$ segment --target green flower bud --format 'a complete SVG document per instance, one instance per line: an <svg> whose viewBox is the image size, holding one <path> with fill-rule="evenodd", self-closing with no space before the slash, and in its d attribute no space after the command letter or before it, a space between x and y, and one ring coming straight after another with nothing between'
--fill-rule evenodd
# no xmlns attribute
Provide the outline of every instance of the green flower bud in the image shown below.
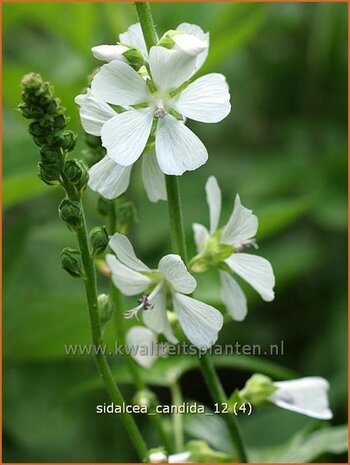
<svg viewBox="0 0 350 465"><path fill-rule="evenodd" d="M79 202L71 200L72 199L65 198L61 203L59 207L59 215L62 220L67 223L68 226L74 229L80 226L82 221L82 215L81 208Z"/></svg>
<svg viewBox="0 0 350 465"><path fill-rule="evenodd" d="M153 410L157 404L158 400L156 394L151 391L148 389L144 389L139 391L134 395L133 400L133 404L135 405L146 406L149 410Z"/></svg>
<svg viewBox="0 0 350 465"><path fill-rule="evenodd" d="M79 160L67 160L64 165L63 171L65 175L71 183L75 185L79 191L83 190L86 186L89 178L88 170L83 162Z"/></svg>
<svg viewBox="0 0 350 465"><path fill-rule="evenodd" d="M73 277L82 277L83 275L80 252L77 250L68 247L63 249L60 255L60 260L62 268L66 271Z"/></svg>
<svg viewBox="0 0 350 465"><path fill-rule="evenodd" d="M42 181L51 186L58 185L60 179L60 175L59 171L56 166L52 165L48 165L41 162L39 162L38 167L38 175Z"/></svg>
<svg viewBox="0 0 350 465"><path fill-rule="evenodd" d="M100 294L98 297L98 309L100 320L100 322L102 326L106 324L111 318L115 310L115 306L114 305L111 301L109 296L106 294Z"/></svg>
<svg viewBox="0 0 350 465"><path fill-rule="evenodd" d="M61 154L59 150L56 150L52 149L50 145L45 145L41 147L40 151L41 159L43 164L51 165L55 165L59 166L61 163Z"/></svg>
<svg viewBox="0 0 350 465"><path fill-rule="evenodd" d="M206 442L199 440L194 440L186 443L186 448L190 454L189 461L195 463L232 463L232 457L223 452L214 450L210 448Z"/></svg>
<svg viewBox="0 0 350 465"><path fill-rule="evenodd" d="M246 383L243 389L238 392L240 399L244 402L249 402L254 405L258 406L265 403L270 395L272 395L276 391L276 387L273 384L272 380L268 377L264 375L260 374L254 374Z"/></svg>
<svg viewBox="0 0 350 465"><path fill-rule="evenodd" d="M135 48L129 48L129 49L125 51L125 52L121 54L127 59L129 64L133 68L137 71L138 70L143 66L145 62L142 54L139 49Z"/></svg>
<svg viewBox="0 0 350 465"><path fill-rule="evenodd" d="M109 236L107 230L105 226L94 227L90 232L89 237L92 248L92 255L94 256L101 255L105 250L108 245L109 241Z"/></svg>
<svg viewBox="0 0 350 465"><path fill-rule="evenodd" d="M164 448L162 447L158 447L160 448L156 448L150 449L149 454L149 460L146 461L152 463L167 463L168 461L168 457L166 452Z"/></svg>
<svg viewBox="0 0 350 465"><path fill-rule="evenodd" d="M60 114L55 117L53 122L53 126L55 130L62 130L65 128L66 124L66 118L64 114Z"/></svg>
<svg viewBox="0 0 350 465"><path fill-rule="evenodd" d="M60 136L60 144L61 148L65 151L70 152L74 149L76 144L77 136L73 131L68 130L63 132Z"/></svg>

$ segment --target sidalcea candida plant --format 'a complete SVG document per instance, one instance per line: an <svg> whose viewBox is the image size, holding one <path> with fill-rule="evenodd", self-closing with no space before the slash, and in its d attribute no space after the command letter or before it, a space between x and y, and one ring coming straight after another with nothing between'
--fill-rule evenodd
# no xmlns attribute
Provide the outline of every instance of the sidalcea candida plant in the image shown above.
<svg viewBox="0 0 350 465"><path fill-rule="evenodd" d="M324 420L332 418L327 399L328 383L323 378L314 377L285 381L273 381L262 374L255 374L241 390L236 390L228 400L209 353L205 353L218 340L224 321L222 312L210 305L191 296L197 285L196 275L214 267L220 275L222 302L234 320L243 320L247 313L247 299L235 276L242 278L267 302L274 300L275 278L271 263L256 253L257 216L242 204L240 196L236 194L232 213L224 226L220 226L221 192L215 177L209 176L206 186L206 194L209 207L209 229L198 223L192 224L197 254L189 260L185 238L179 183L180 176L205 164L209 155L204 143L187 125L188 119L207 124L218 123L229 115L231 109L229 88L224 76L218 72L196 77L209 52L209 34L196 25L184 23L158 37L147 2L136 2L139 23L131 25L115 44L93 46L92 51L95 58L103 62L91 80L89 88L76 97L82 125L88 135L89 167L81 160L68 157L75 147L76 135L68 129L65 113L51 86L33 72L22 79L22 101L20 109L24 117L31 120L29 132L40 149L39 177L50 186L61 186L66 194L59 207L59 216L77 237L77 249L65 248L60 255L62 267L72 276L82 280L85 290L90 322L92 343L96 347L103 345L103 328L114 314L118 342L125 345L150 347L162 337L175 346L181 340L188 340L199 354L198 361L214 404L219 405L250 402L255 408L268 404ZM232 444L233 457L214 450L201 440L184 444L182 422L178 415L174 416L173 432L175 447L163 423L163 418L156 412L157 398L145 383L141 370L151 370L158 357L147 353L126 353L127 364L137 389L134 401L153 410L152 420L158 432L159 449L149 449L132 414L121 413L124 426L141 461L163 462L224 461L248 462L249 458L236 416L223 413ZM166 255L158 258L158 268L152 268L139 259L127 235L134 213L133 207L121 197L128 189L131 173L140 158L143 182L149 201L167 201L169 213L169 231L171 247ZM82 199L87 187L100 194L99 209L106 215L108 227L98 226L88 232ZM95 352L97 368L112 401L122 405L125 401L103 351ZM97 269L109 277L112 285L110 295L97 291ZM134 306L129 310L122 305L121 295L134 296ZM173 401L179 403L182 396L175 378L172 387ZM125 329L125 319L132 323L131 328Z"/></svg>

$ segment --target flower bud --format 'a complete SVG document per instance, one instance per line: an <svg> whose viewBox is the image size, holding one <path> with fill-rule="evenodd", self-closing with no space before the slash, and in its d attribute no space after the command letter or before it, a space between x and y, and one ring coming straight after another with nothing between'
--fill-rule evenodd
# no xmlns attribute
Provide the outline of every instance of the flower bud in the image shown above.
<svg viewBox="0 0 350 465"><path fill-rule="evenodd" d="M49 145L48 144L43 146L42 146L40 150L40 154L42 163L46 165L54 165L59 166L61 163L61 155L60 150L53 148Z"/></svg>
<svg viewBox="0 0 350 465"><path fill-rule="evenodd" d="M67 160L64 165L63 170L65 175L71 183L75 185L78 191L82 191L86 187L89 177L88 171L85 165L82 161L78 160Z"/></svg>
<svg viewBox="0 0 350 465"><path fill-rule="evenodd" d="M66 247L62 251L60 255L60 260L62 268L66 271L73 277L79 277L83 276L82 266L81 261L81 256L79 251L71 248Z"/></svg>
<svg viewBox="0 0 350 465"><path fill-rule="evenodd" d="M168 461L168 457L166 452L164 448L160 447L159 448L155 448L150 450L149 453L149 462L152 463L167 463Z"/></svg>
<svg viewBox="0 0 350 465"><path fill-rule="evenodd" d="M264 375L260 374L254 374L246 383L243 389L238 392L240 399L244 402L249 402L252 404L257 406L263 404L268 398L272 394L276 391L276 387L273 384L272 380L268 377Z"/></svg>
<svg viewBox="0 0 350 465"><path fill-rule="evenodd" d="M129 48L122 54L126 59L130 66L136 70L136 71L140 69L144 64L145 63L144 58L142 54L139 49L135 48Z"/></svg>
<svg viewBox="0 0 350 465"><path fill-rule="evenodd" d="M91 230L89 236L90 241L92 248L92 255L94 256L101 255L105 250L108 245L109 241L109 236L107 230L105 226L99 226L101 227L96 227Z"/></svg>
<svg viewBox="0 0 350 465"><path fill-rule="evenodd" d="M59 184L60 176L59 171L56 166L52 165L48 165L41 162L39 162L38 167L38 175L42 181L51 186L57 185Z"/></svg>
<svg viewBox="0 0 350 465"><path fill-rule="evenodd" d="M106 324L111 318L115 310L115 306L114 305L111 301L109 296L106 294L100 294L98 297L98 309L100 320L100 322L102 326Z"/></svg>
<svg viewBox="0 0 350 465"><path fill-rule="evenodd" d="M65 151L70 152L74 149L76 144L77 136L74 132L70 130L67 130L60 134L60 144L61 148Z"/></svg>
<svg viewBox="0 0 350 465"><path fill-rule="evenodd" d="M148 408L148 410L153 410L157 404L157 396L153 392L148 389L144 389L139 391L134 395L133 400L133 404L141 406L141 407L144 406Z"/></svg>
<svg viewBox="0 0 350 465"><path fill-rule="evenodd" d="M59 207L59 215L62 220L67 223L67 225L74 229L80 226L82 221L82 215L81 208L79 202L71 200L72 199L65 198L61 203Z"/></svg>

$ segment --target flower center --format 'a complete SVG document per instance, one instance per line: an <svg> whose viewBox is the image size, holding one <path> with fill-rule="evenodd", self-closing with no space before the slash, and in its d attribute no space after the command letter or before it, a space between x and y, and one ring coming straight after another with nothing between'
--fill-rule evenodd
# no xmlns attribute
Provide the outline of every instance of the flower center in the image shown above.
<svg viewBox="0 0 350 465"><path fill-rule="evenodd" d="M160 107L157 107L154 113L154 116L157 118L163 118L168 114L164 107L162 106L158 106Z"/></svg>

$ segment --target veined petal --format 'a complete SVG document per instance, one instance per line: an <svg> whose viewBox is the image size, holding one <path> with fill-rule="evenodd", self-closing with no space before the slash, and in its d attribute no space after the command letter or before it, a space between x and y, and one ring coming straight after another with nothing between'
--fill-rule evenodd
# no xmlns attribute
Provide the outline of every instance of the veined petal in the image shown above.
<svg viewBox="0 0 350 465"><path fill-rule="evenodd" d="M151 202L156 202L160 200L167 200L167 195L164 175L160 168L154 151L152 151L144 154L142 158L142 173L143 183L148 197Z"/></svg>
<svg viewBox="0 0 350 465"><path fill-rule="evenodd" d="M232 271L236 273L250 284L261 296L264 301L272 301L274 298L274 293L273 288L275 284L275 279L272 267L268 260L259 256L242 253L235 253L225 260L226 264L230 267Z"/></svg>
<svg viewBox="0 0 350 465"><path fill-rule="evenodd" d="M168 341L174 344L178 342L177 338L174 335L168 320L167 315L166 301L167 293L164 283L159 283L157 286L148 297L148 300L151 304L150 308L144 310L142 314L144 323L157 334L164 334Z"/></svg>
<svg viewBox="0 0 350 465"><path fill-rule="evenodd" d="M79 95L75 98L75 102L80 106L80 110L79 110L81 122L84 129L87 133L97 136L100 136L102 127L104 123L116 115L116 112L107 104L99 100L94 96L89 89L88 93Z"/></svg>
<svg viewBox="0 0 350 465"><path fill-rule="evenodd" d="M146 45L144 39L140 23L136 23L128 27L126 32L120 34L119 39L121 43L129 46L130 47L135 47L141 50L145 58L148 54Z"/></svg>
<svg viewBox="0 0 350 465"><path fill-rule="evenodd" d="M221 288L221 297L228 311L233 319L237 321L242 321L246 317L247 311L247 300L245 295L241 288L234 278L224 271L220 270Z"/></svg>
<svg viewBox="0 0 350 465"><path fill-rule="evenodd" d="M145 147L151 131L153 116L153 110L149 108L136 110L132 109L116 115L105 123L101 131L102 144L107 150L108 156L116 162L124 166L132 165L141 155Z"/></svg>
<svg viewBox="0 0 350 465"><path fill-rule="evenodd" d="M89 179L88 183L89 187L107 199L115 199L126 191L129 184L130 176L133 165L127 166L123 166L116 163L106 155L103 159L91 167L89 171Z"/></svg>
<svg viewBox="0 0 350 465"><path fill-rule="evenodd" d="M156 134L156 153L158 162L161 169L165 174L172 175L181 175L186 171L191 171L197 169L207 161L208 155L206 148L197 136L180 121L169 115L159 119Z"/></svg>
<svg viewBox="0 0 350 465"><path fill-rule="evenodd" d="M150 50L149 60L150 64L152 79L160 90L165 91L170 91L175 89L187 80L193 72L196 66L196 57L178 50L170 49L160 46L153 46Z"/></svg>
<svg viewBox="0 0 350 465"><path fill-rule="evenodd" d="M132 245L128 237L119 233L115 233L110 239L109 244L110 247L114 252L122 263L128 267L136 271L150 271L150 268L144 264L141 260L138 259L135 253Z"/></svg>
<svg viewBox="0 0 350 465"><path fill-rule="evenodd" d="M220 312L213 307L209 305L185 295L176 292L173 296L173 300L174 308L182 328L190 342L200 349L209 349L216 341L218 337L218 334L223 324L223 318Z"/></svg>
<svg viewBox="0 0 350 465"><path fill-rule="evenodd" d="M151 280L145 276L129 268L122 263L113 255L107 253L106 257L106 261L111 270L112 274L112 280L114 284L124 295L129 296L137 295L143 293L148 287L151 282Z"/></svg>
<svg viewBox="0 0 350 465"><path fill-rule="evenodd" d="M220 188L216 179L214 176L210 176L207 182L205 187L206 191L207 202L209 207L210 221L210 233L212 233L218 229L219 218L221 211L221 201L222 201Z"/></svg>
<svg viewBox="0 0 350 465"><path fill-rule="evenodd" d="M97 98L111 104L126 106L147 102L150 97L150 93L144 79L129 65L119 60L115 60L107 64L103 65L93 79L91 85L92 92Z"/></svg>
<svg viewBox="0 0 350 465"><path fill-rule="evenodd" d="M173 49L183 52L196 57L207 49L207 42L199 38L192 34L185 33L182 31L178 31L178 33L171 36L171 37L175 44L172 48Z"/></svg>
<svg viewBox="0 0 350 465"><path fill-rule="evenodd" d="M194 120L206 123L216 123L224 119L230 113L231 109L229 89L225 78L222 74L212 73L199 78L194 81L179 94L178 98L173 101L172 105L178 112L187 117Z"/></svg>
<svg viewBox="0 0 350 465"><path fill-rule="evenodd" d="M115 60L120 60L127 63L127 59L122 54L127 51L129 48L122 45L98 45L100 46L95 46L91 48L92 53L95 58L102 61L109 62Z"/></svg>
<svg viewBox="0 0 350 465"><path fill-rule="evenodd" d="M194 35L199 39L204 41L207 45L205 50L197 56L196 68L193 74L202 67L207 57L209 49L209 32L205 33L198 25L186 23L181 23L177 28L177 30L185 33Z"/></svg>
<svg viewBox="0 0 350 465"><path fill-rule="evenodd" d="M273 384L277 389L269 398L269 400L279 407L309 416L314 418L328 420L333 417L332 413L329 407L328 396L329 385L328 381L321 377L307 377L294 380L278 382L274 382Z"/></svg>
<svg viewBox="0 0 350 465"><path fill-rule="evenodd" d="M185 294L189 294L193 292L197 284L195 279L188 271L180 256L173 254L168 254L161 259L158 266L159 271L163 274L165 278L172 286L176 292L180 292Z"/></svg>
<svg viewBox="0 0 350 465"><path fill-rule="evenodd" d="M202 250L204 244L209 237L209 233L205 226L202 225L198 223L193 223L192 228L193 228L194 238L198 253L200 253Z"/></svg>
<svg viewBox="0 0 350 465"><path fill-rule="evenodd" d="M127 331L126 336L126 343L128 350L128 352L137 363L144 368L149 368L153 365L157 358L157 354L155 350L156 345L157 341L156 335L149 329L142 326L133 326Z"/></svg>
<svg viewBox="0 0 350 465"><path fill-rule="evenodd" d="M221 240L224 244L225 243L236 245L240 245L255 236L258 228L258 221L257 216L253 214L252 210L245 208L241 203L238 193L235 200L234 208L228 222L224 228Z"/></svg>

